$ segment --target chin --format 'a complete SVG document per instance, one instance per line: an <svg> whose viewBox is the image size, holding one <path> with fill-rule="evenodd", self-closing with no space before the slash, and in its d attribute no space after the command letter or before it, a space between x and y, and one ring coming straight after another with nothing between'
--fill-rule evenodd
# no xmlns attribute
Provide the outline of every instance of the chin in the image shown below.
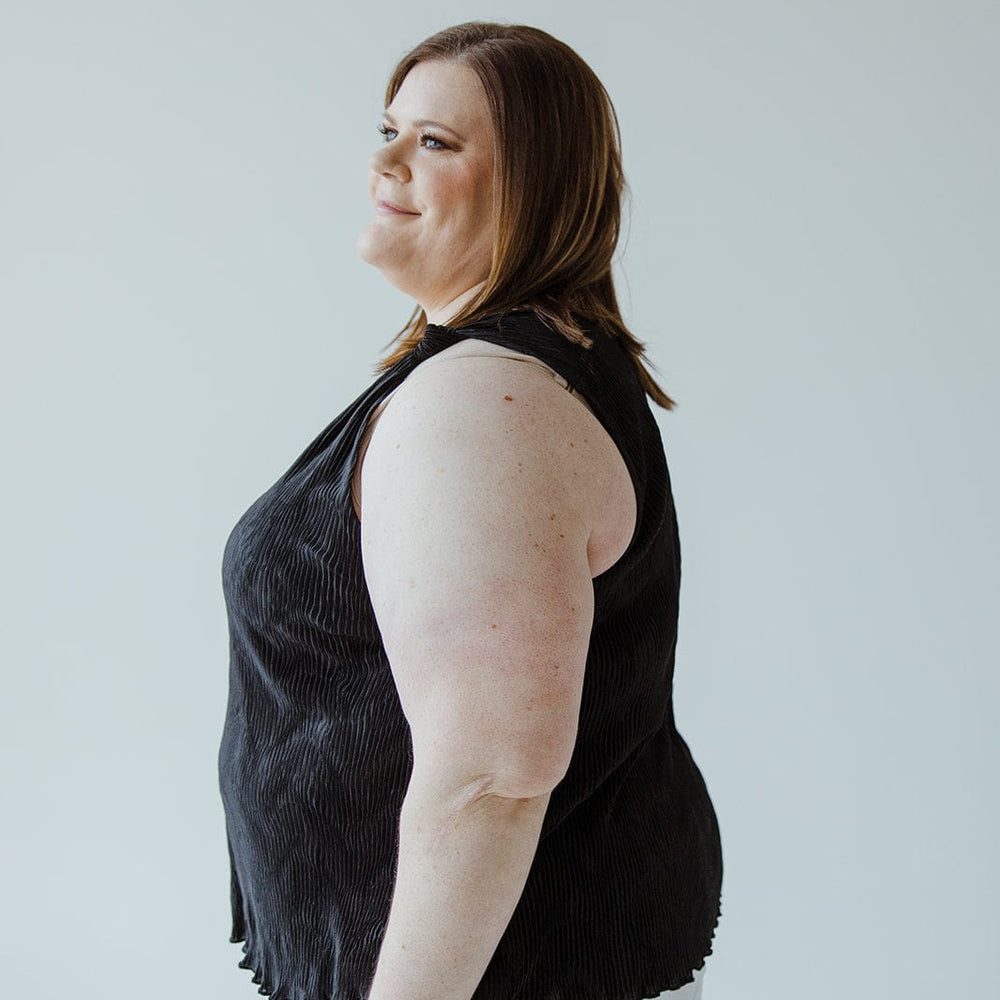
<svg viewBox="0 0 1000 1000"><path fill-rule="evenodd" d="M372 232L373 227L370 223L360 233L356 243L356 250L361 259L377 267L379 258L378 245L379 241L376 234Z"/></svg>
<svg viewBox="0 0 1000 1000"><path fill-rule="evenodd" d="M413 252L395 233L387 233L376 220L365 227L361 232L356 243L356 249L362 260L378 268L388 275L390 271L405 269L405 258Z"/></svg>
<svg viewBox="0 0 1000 1000"><path fill-rule="evenodd" d="M387 282L405 294L416 297L412 288L412 282L407 280L408 270L405 266L400 266L398 255L392 253L392 247L387 247L384 242L366 230L358 237L356 247L359 257L376 268Z"/></svg>

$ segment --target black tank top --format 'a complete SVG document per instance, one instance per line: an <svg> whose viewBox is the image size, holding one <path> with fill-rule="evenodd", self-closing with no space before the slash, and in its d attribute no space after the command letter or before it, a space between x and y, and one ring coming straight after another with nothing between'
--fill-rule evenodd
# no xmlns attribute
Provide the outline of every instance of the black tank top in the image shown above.
<svg viewBox="0 0 1000 1000"><path fill-rule="evenodd" d="M630 358L617 339L591 328L592 347L575 344L524 310L454 328L430 324L418 348L388 369L313 441L285 474L241 517L224 548L223 579L231 641L229 701L218 761L231 860L232 942L245 942L240 966L252 970L260 992L277 1000L361 1000L369 989L391 902L400 810L412 765L410 738L366 588L350 482L371 413L423 360L466 338L479 339L539 358L581 394L622 452L638 499L636 531L622 559L594 580L595 610L575 749L568 772L553 791L523 895L474 996L474 1000L640 1000L687 983L710 951L720 911L722 856L716 816L701 774L675 725L671 698L681 568L676 520L661 438Z"/></svg>

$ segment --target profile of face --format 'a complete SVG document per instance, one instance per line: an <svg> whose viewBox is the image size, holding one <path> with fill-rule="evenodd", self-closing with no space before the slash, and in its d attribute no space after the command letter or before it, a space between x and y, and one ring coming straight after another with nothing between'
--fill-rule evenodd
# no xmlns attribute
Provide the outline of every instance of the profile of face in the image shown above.
<svg viewBox="0 0 1000 1000"><path fill-rule="evenodd" d="M357 247L361 258L378 268L391 283L421 304L431 322L445 323L458 306L470 299L490 271L493 241L494 132L485 91L473 70L457 62L433 60L419 63L410 70L384 114L380 129L384 140L369 161L369 185L375 215L361 233Z"/></svg>

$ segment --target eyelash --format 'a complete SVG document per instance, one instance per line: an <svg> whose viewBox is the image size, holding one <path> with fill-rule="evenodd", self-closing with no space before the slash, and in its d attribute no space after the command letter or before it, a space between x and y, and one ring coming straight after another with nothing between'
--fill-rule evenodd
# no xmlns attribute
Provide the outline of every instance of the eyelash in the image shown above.
<svg viewBox="0 0 1000 1000"><path fill-rule="evenodd" d="M421 144L425 144L426 140L439 144L435 146L425 146L425 148L434 150L450 148L443 140L429 133L423 133L420 137ZM377 127L378 132L382 135L384 141L389 142L389 133L396 133L396 130L384 124L379 124Z"/></svg>

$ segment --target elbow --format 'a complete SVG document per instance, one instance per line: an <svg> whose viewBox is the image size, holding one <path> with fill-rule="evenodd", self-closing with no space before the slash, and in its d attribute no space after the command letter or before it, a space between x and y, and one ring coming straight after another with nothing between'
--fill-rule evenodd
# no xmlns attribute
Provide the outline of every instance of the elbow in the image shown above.
<svg viewBox="0 0 1000 1000"><path fill-rule="evenodd" d="M453 808L461 810L487 797L510 800L532 800L547 797L563 779L568 771L572 749L540 753L536 747L533 752L520 751L508 745L494 750L481 746L464 753L453 745L446 761L440 757L423 757L415 754L414 771L423 773L436 772L439 780L449 773L450 780L446 779Z"/></svg>
<svg viewBox="0 0 1000 1000"><path fill-rule="evenodd" d="M548 795L558 786L568 772L575 748L578 722L575 717L530 727L495 726L450 715L446 720L439 717L430 724L411 725L414 777L420 784L435 787L449 800L467 805L487 796L513 800L537 799Z"/></svg>
<svg viewBox="0 0 1000 1000"><path fill-rule="evenodd" d="M569 766L569 756L564 754L552 755L542 755L537 754L518 760L508 760L504 766L490 775L491 780L485 793L502 798L519 800L538 798L549 795L564 778Z"/></svg>

